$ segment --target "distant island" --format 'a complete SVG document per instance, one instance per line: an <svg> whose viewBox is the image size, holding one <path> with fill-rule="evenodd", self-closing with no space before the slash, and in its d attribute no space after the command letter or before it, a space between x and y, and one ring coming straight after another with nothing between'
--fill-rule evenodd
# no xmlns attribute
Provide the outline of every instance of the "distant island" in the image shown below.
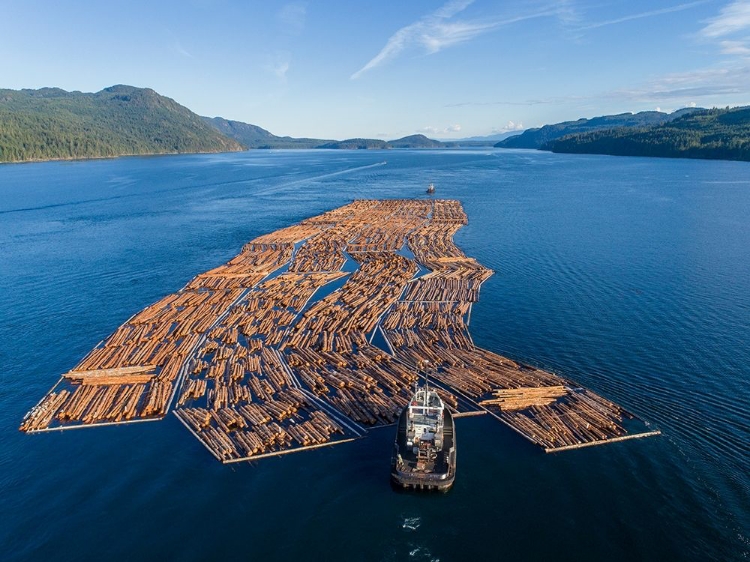
<svg viewBox="0 0 750 562"><path fill-rule="evenodd" d="M405 148L411 149L426 148L447 148L454 145L451 143L446 143L428 138L421 134L417 134L390 141L371 139L357 138L330 142L313 147L323 149L382 149Z"/></svg>
<svg viewBox="0 0 750 562"><path fill-rule="evenodd" d="M329 140L310 138L279 137L258 126L237 121L228 120L221 117L203 117L204 122L213 127L221 133L239 142L249 149L336 149L359 150L405 148L409 149L426 148L448 148L457 146L455 142L448 143L431 139L421 134L417 134L389 141L379 139L359 138L354 138L342 140Z"/></svg>
<svg viewBox="0 0 750 562"><path fill-rule="evenodd" d="M391 148L386 141L376 139L356 138L339 141L333 141L315 147L313 148L328 149L361 149L386 149Z"/></svg>
<svg viewBox="0 0 750 562"><path fill-rule="evenodd" d="M417 134L389 141L379 139L355 138L340 140L329 140L310 138L279 137L258 126L237 121L228 120L221 117L208 118L203 116L204 121L221 133L239 142L249 149L341 149L354 150L358 149L427 148L442 148L455 147L456 143L447 143L429 138L421 134Z"/></svg>
<svg viewBox="0 0 750 562"><path fill-rule="evenodd" d="M64 159L95 158L129 155L224 152L245 150L241 143L220 133L214 128L209 126L197 115L173 100L148 89L117 85L95 93L69 92L55 88L45 88L37 90L0 90L0 161L7 162Z"/></svg>

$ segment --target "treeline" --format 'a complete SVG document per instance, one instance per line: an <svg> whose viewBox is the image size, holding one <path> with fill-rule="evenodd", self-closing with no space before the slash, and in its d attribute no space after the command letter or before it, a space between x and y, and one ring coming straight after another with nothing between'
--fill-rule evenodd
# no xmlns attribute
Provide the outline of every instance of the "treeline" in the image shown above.
<svg viewBox="0 0 750 562"><path fill-rule="evenodd" d="M68 92L50 87L39 90L0 90L0 161L7 162L37 160L108 157L124 155L231 151L245 149L240 143L221 134L185 107L151 90L124 86L114 86L96 93Z"/></svg>
<svg viewBox="0 0 750 562"><path fill-rule="evenodd" d="M542 148L553 152L684 158L722 159L750 161L750 107L699 110L661 125L639 128L619 128L569 135L546 144Z"/></svg>
<svg viewBox="0 0 750 562"><path fill-rule="evenodd" d="M535 148L539 149L559 138L569 135L618 128L644 128L664 123L696 110L692 108L685 108L668 114L658 111L647 111L636 113L625 113L595 117L590 119L582 118L575 121L569 121L546 125L540 128L528 129L521 134L509 137L495 144L496 147L505 148Z"/></svg>

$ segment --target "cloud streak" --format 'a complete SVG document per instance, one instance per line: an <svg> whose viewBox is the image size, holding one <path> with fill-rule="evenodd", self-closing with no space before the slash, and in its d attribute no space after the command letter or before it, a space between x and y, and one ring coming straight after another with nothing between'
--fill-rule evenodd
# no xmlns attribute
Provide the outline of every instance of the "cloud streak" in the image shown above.
<svg viewBox="0 0 750 562"><path fill-rule="evenodd" d="M566 96L564 97L538 99L516 100L504 100L480 102L475 102L469 101L443 105L447 108L452 107L472 107L495 106L527 106L546 105L568 103L572 101L582 101L590 98L582 96Z"/></svg>
<svg viewBox="0 0 750 562"><path fill-rule="evenodd" d="M355 81L365 73L394 59L406 49L415 46L422 49L427 54L433 54L451 46L463 43L503 26L529 19L555 15L558 10L552 9L492 21L466 20L453 19L472 4L473 0L454 0L445 4L436 11L421 18L417 21L396 31L388 40L379 53L350 77Z"/></svg>
<svg viewBox="0 0 750 562"><path fill-rule="evenodd" d="M616 93L623 97L639 101L657 101L709 97L724 95L741 94L750 91L750 66L741 64L729 66L705 68L687 72L671 74L647 84L637 90L629 91L623 91Z"/></svg>
<svg viewBox="0 0 750 562"><path fill-rule="evenodd" d="M423 37L430 37L430 32L434 32L444 25L445 21L464 10L471 4L473 0L455 0L446 4L433 13L422 18L416 22L400 29L389 38L386 44L377 55L373 58L363 67L352 75L350 79L357 79L364 73L394 58L409 45L416 42L424 41ZM440 49L433 36L430 48L432 53Z"/></svg>
<svg viewBox="0 0 750 562"><path fill-rule="evenodd" d="M710 0L698 0L696 1L677 5L665 8L638 13L629 15L614 19L584 25L578 28L581 31L622 23L629 21L657 16L686 10L705 3Z"/></svg>
<svg viewBox="0 0 750 562"><path fill-rule="evenodd" d="M704 38L711 39L716 39L737 33L737 32L747 30L750 26L750 1L746 0L736 0L721 9L718 15L708 21L708 24L701 30L701 34Z"/></svg>
<svg viewBox="0 0 750 562"><path fill-rule="evenodd" d="M721 53L726 55L735 56L750 56L750 47L746 42L740 41L729 40L725 40L720 42Z"/></svg>
<svg viewBox="0 0 750 562"><path fill-rule="evenodd" d="M690 105L694 99L704 99L707 105L711 105L711 98L747 94L750 90L750 64L745 60L740 60L724 66L703 68L685 72L669 74L663 77L644 82L634 88L604 91L584 96L564 96L544 99L504 100L481 102L464 102L446 105L445 107L488 106L576 105L618 101L639 104L645 103ZM720 106L725 102L719 101Z"/></svg>

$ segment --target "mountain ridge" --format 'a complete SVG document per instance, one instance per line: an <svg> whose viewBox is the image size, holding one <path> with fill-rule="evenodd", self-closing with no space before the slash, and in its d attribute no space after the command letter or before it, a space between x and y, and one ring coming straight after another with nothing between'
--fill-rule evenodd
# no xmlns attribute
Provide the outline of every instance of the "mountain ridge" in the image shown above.
<svg viewBox="0 0 750 562"><path fill-rule="evenodd" d="M133 155L242 151L245 147L205 124L199 116L170 98L161 95L151 89L124 85L115 85L94 93L70 92L57 88L47 88L18 90L0 89L0 162L12 162L111 157Z"/></svg>
<svg viewBox="0 0 750 562"><path fill-rule="evenodd" d="M619 156L648 156L678 158L716 159L750 161L750 106L719 109L706 109L690 112L670 121L649 127L637 128L616 128L569 135L556 139L541 148L554 152L565 153L603 154Z"/></svg>
<svg viewBox="0 0 750 562"><path fill-rule="evenodd" d="M493 146L500 148L534 148L539 149L546 144L567 135L592 131L611 129L619 127L641 127L660 124L677 118L687 113L700 110L700 108L684 108L671 113L656 111L646 111L635 113L623 113L612 115L606 115L589 118L583 118L573 121L568 121L552 124L548 124L538 128L528 129L519 135L513 136L499 142Z"/></svg>
<svg viewBox="0 0 750 562"><path fill-rule="evenodd" d="M222 117L202 117L203 121L225 135L238 141L249 149L290 148L315 148L322 144L336 142L329 139L297 138L286 136L281 137L273 134L267 130L255 125L239 121L226 119Z"/></svg>
<svg viewBox="0 0 750 562"><path fill-rule="evenodd" d="M13 162L115 157L119 156L237 151L249 149L432 149L460 147L491 146L486 137L449 141L433 140L420 133L392 140L357 138L335 140L278 136L256 125L217 117L201 117L175 101L150 89L119 84L91 94L52 87L18 90L0 89L0 162ZM750 106L720 109L685 108L671 113L655 111L609 115L563 122L515 133L494 145L501 148L533 148L558 152L750 160Z"/></svg>

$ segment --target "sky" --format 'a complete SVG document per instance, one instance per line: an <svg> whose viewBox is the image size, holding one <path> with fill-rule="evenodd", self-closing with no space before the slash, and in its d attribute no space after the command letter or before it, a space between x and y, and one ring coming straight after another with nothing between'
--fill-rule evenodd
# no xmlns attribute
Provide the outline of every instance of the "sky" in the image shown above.
<svg viewBox="0 0 750 562"><path fill-rule="evenodd" d="M273 2L206 0L108 2L83 0L0 0L0 89L54 87L91 93L118 83L151 88L202 115L219 116L258 125L278 135L338 139L357 137L392 139L416 133L443 139L488 135L584 117L647 110L672 111L686 106L719 107L750 104L750 0L554 0L316 1Z"/></svg>

